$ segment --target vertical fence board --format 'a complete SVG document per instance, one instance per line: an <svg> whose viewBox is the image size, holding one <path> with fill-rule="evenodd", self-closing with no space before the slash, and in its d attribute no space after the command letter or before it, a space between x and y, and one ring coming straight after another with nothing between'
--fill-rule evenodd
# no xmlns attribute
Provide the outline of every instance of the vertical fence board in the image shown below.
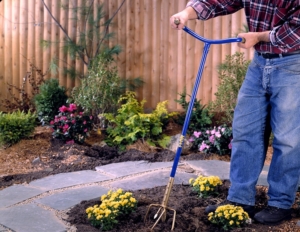
<svg viewBox="0 0 300 232"><path fill-rule="evenodd" d="M22 78L20 78L20 66L21 66L19 62L20 50L19 42L20 40L20 31L19 33L20 27L20 23L19 25L20 19L19 15L20 11L20 2L18 1L13 1L12 6L12 17L13 15L12 22L12 84L15 86L20 86ZM14 87L13 92L16 96L18 96L18 92Z"/></svg>
<svg viewBox="0 0 300 232"><path fill-rule="evenodd" d="M27 73L31 70L31 66L29 65L34 62L33 61L35 54L34 55L35 48L35 44L34 40L35 36L35 27L36 23L35 18L35 10L38 10L35 6L35 1L33 0L28 0L28 3L26 9L24 9L27 18L26 22L28 23L27 44L25 42L24 45L27 49L27 53L20 57L24 59L23 60L26 74ZM27 90L31 95L32 91L32 86L30 85L29 84L27 79ZM22 74L25 75L25 73Z"/></svg>
<svg viewBox="0 0 300 232"><path fill-rule="evenodd" d="M187 94L191 94L192 89L198 69L203 49L203 43L196 40L182 31L172 30L169 25L170 16L185 8L187 0L127 0L113 19L112 24L109 28L109 33L115 33L114 37L108 40L108 46L120 45L123 51L115 58L119 76L126 79L137 77L141 77L146 84L136 92L139 100L146 99L145 108L152 109L161 101L168 100L168 110L181 110L181 106L174 101L186 87ZM79 59L73 60L62 51L62 43L54 45L47 49L43 49L40 45L41 40L46 40L54 42L61 41L67 38L63 32L53 20L40 0L12 0L0 2L0 29L1 33L0 50L0 100L7 97L7 82L20 87L23 77L30 68L28 60L45 73L48 68L52 59L57 57L59 72L55 74L49 74L46 78L54 77L58 78L61 84L69 89L80 84L79 80L73 80L62 71L66 67L75 67L78 73L87 73L87 66ZM207 58L197 98L202 104L206 104L213 100L219 82L217 74L217 66L225 59L226 55L233 55L236 51L245 52L245 59L251 59L253 55L253 49L245 50L239 49L235 43L225 45L212 45ZM212 39L226 38L235 36L243 29L246 22L244 12L240 11L234 14L206 21L193 20L188 22L187 26L202 36ZM72 20L73 14L72 10L63 9L60 3L68 8L73 8L82 4L86 0L45 0L46 4L62 26L73 40L79 41L78 32L84 29L85 23ZM111 18L124 0L94 0L93 4L94 16L96 12L96 7L100 4L104 4L105 20ZM104 30L103 25L99 30ZM95 50L97 44L93 44Z"/></svg>
<svg viewBox="0 0 300 232"><path fill-rule="evenodd" d="M33 46L35 47L34 56L32 59L33 64L39 69L43 72L46 72L46 70L43 70L43 55L44 49L42 48L41 47L40 43L43 37L44 25L45 24L43 20L43 13L44 7L40 0L35 0L35 9L34 13L35 21L35 25L34 42L35 45Z"/></svg>
<svg viewBox="0 0 300 232"><path fill-rule="evenodd" d="M12 32L13 26L11 21L13 18L11 17L12 13L12 1L6 1L4 7L4 20L5 18L4 28L5 44L4 49L5 53L4 58L4 82L7 83L12 84L13 80L12 69L13 56L12 51ZM4 97L7 98L9 95L6 89L6 93Z"/></svg>
<svg viewBox="0 0 300 232"><path fill-rule="evenodd" d="M5 64L5 42L5 29L4 22L5 24L4 16L5 18L4 4L3 4L1 5L0 6L0 25L2 25L2 27L0 27L0 101L4 99L6 96L6 90L5 75L5 71L4 73L5 68L4 64ZM1 111L1 107L0 108ZM1 106L1 103L0 105Z"/></svg>

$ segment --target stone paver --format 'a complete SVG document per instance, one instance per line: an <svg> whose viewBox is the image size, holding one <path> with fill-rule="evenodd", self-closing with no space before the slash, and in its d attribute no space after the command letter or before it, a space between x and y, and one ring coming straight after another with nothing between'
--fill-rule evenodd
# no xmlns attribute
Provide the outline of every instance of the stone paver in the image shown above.
<svg viewBox="0 0 300 232"><path fill-rule="evenodd" d="M40 189L39 189L32 187L20 185L14 185L0 191L0 208L6 207L23 201L29 198L31 198L40 194L44 192Z"/></svg>
<svg viewBox="0 0 300 232"><path fill-rule="evenodd" d="M94 199L102 197L100 196L107 193L109 189L101 186L86 186L88 187L84 187L76 189L69 189L63 192L59 193L49 196L36 200L36 202L48 206L57 210L65 210L74 206L84 200L89 200Z"/></svg>
<svg viewBox="0 0 300 232"><path fill-rule="evenodd" d="M58 219L53 212L44 209L34 204L28 204L5 209L0 209L0 224L4 225L9 228L17 232L66 232L67 230L65 225L61 222Z"/></svg>
<svg viewBox="0 0 300 232"><path fill-rule="evenodd" d="M168 184L170 176L170 171L159 171L161 170L153 172L143 174L136 177L130 178L123 180L119 180L115 181L110 185L114 188L121 188L127 190L136 190L140 189L151 188L161 186L165 186ZM189 179L191 178L195 178L197 176L194 174L177 172L174 180L174 184L188 184Z"/></svg>
<svg viewBox="0 0 300 232"><path fill-rule="evenodd" d="M62 188L64 188L77 185L84 184L97 182L111 179L112 178L108 176L97 172L88 170L89 171L80 171L68 173L64 173L50 176L37 180L33 181L29 183L29 186L36 187L38 187L46 191L48 190L52 190Z"/></svg>
<svg viewBox="0 0 300 232"><path fill-rule="evenodd" d="M185 161L186 165L187 164L195 170L199 171L202 175L206 176L210 176L215 175L213 176L218 176L222 179L229 179L229 170L230 164L229 162L214 160L199 160L195 161Z"/></svg>
<svg viewBox="0 0 300 232"><path fill-rule="evenodd" d="M97 167L95 171L88 170L54 175L30 182L28 185L17 185L9 187L0 191L0 232L63 232L68 230L67 226L56 217L55 213L68 209L84 200L89 200L97 198L106 193L111 188L115 189L120 188L127 190L135 190L167 185L170 178L170 174L173 162L162 162L150 163L146 161L134 161L106 165ZM228 162L213 160L205 161L188 161L180 162L174 180L174 184L188 184L189 178L196 178L199 173L206 176L212 175L216 175L223 179L229 179L229 171L230 163ZM268 166L265 166L259 178L258 185L268 185L267 180Z"/></svg>
<svg viewBox="0 0 300 232"><path fill-rule="evenodd" d="M96 167L96 171L100 171L111 175L115 177L115 178L123 176L126 176L139 173L142 172L154 170L163 168L172 167L173 163L174 162L159 162L151 163L147 161L127 161L129 162L124 162L120 163L110 164L103 166Z"/></svg>

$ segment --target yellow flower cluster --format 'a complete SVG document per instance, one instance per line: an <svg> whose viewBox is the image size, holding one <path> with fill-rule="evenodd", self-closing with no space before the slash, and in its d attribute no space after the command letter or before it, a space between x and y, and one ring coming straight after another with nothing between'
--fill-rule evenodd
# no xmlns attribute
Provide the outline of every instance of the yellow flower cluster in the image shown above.
<svg viewBox="0 0 300 232"><path fill-rule="evenodd" d="M101 205L95 205L86 209L86 213L88 218L95 227L101 226L102 230L106 230L113 229L114 224L118 223L116 219L118 215L123 214L128 214L132 212L137 206L137 200L133 197L131 192L125 192L121 188L114 192L110 190L108 193L101 196Z"/></svg>
<svg viewBox="0 0 300 232"><path fill-rule="evenodd" d="M248 213L244 211L242 207L231 205L224 205L218 207L215 212L212 212L208 214L208 218L211 222L220 226L225 230L228 230L237 227L241 227L249 218L249 217Z"/></svg>
<svg viewBox="0 0 300 232"><path fill-rule="evenodd" d="M214 193L218 185L222 185L222 182L218 176L210 176L206 177L201 175L195 179L193 178L192 177L189 181L190 184L193 188L199 195L201 197L206 197L212 193Z"/></svg>

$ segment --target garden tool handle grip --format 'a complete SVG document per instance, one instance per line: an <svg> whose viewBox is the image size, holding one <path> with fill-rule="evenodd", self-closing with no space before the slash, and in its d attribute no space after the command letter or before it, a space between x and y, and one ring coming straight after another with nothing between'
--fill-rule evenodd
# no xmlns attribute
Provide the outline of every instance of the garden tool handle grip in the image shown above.
<svg viewBox="0 0 300 232"><path fill-rule="evenodd" d="M236 38L221 39L217 40L213 40L207 39L197 34L193 31L188 28L189 27L184 26L183 29L186 32L191 35L195 38L203 42L211 44L223 44L235 42L239 42L244 43L246 42L245 38L240 37ZM178 26L180 24L180 20L179 18L175 18L174 20L174 24Z"/></svg>

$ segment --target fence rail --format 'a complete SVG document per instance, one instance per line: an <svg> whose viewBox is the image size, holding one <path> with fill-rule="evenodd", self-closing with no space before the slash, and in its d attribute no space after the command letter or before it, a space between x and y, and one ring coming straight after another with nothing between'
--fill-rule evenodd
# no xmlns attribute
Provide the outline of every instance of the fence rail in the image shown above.
<svg viewBox="0 0 300 232"><path fill-rule="evenodd" d="M145 81L145 85L137 91L139 99L147 100L145 107L150 109L154 108L159 101L169 100L168 109L173 110L180 110L180 106L174 100L179 98L178 94L186 87L187 93L191 92L201 57L203 45L182 31L176 32L169 27L169 16L185 8L187 0L126 0L120 10L114 18L113 23L109 28L109 32L114 32L115 36L109 42L110 46L118 44L124 49L117 57L117 64L119 75L123 78L140 77ZM52 46L44 50L40 45L40 40L62 41L65 35L48 13L41 0L5 0L0 3L0 29L1 33L0 46L0 99L9 98L8 84L20 87L26 74L30 69L30 62L46 73L52 58L57 56L60 60L67 59L70 66L74 65L79 72L86 73L86 68L80 60L72 60L63 53L59 46ZM218 83L217 66L225 59L226 55L231 55L238 51L245 52L245 59L251 59L253 50L240 50L235 43L224 45L212 45L207 58L201 83L197 97L204 104L214 99L214 93L216 92ZM199 34L211 39L217 39L233 37L245 26L244 12L240 11L232 15L225 16L206 21L190 21L187 26ZM78 24L71 19L71 13L61 8L61 4L72 8L80 5L84 0L43 0L53 14L67 31L71 38L76 38L80 21ZM124 0L94 0L94 5L103 4L107 19L112 16ZM46 78L54 77L59 79L60 83L69 89L80 84L80 80L73 80L61 72L54 74L49 73ZM65 64L61 60L57 65L61 70ZM31 86L26 86L28 92Z"/></svg>

